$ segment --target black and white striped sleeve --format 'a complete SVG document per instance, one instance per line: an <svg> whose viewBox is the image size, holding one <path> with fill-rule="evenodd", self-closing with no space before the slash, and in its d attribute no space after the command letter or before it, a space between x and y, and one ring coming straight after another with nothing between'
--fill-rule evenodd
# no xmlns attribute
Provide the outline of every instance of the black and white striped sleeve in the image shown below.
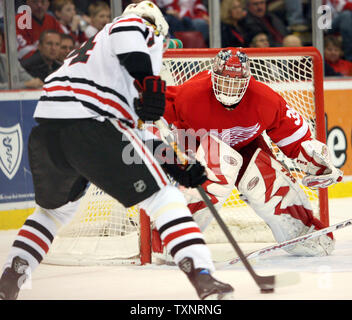
<svg viewBox="0 0 352 320"><path fill-rule="evenodd" d="M131 76L141 82L146 76L154 74L153 73L152 65L147 42L150 37L150 31L140 17L127 17L119 19L110 29L108 34L111 36L112 48L114 53L117 57L121 65L124 66Z"/></svg>

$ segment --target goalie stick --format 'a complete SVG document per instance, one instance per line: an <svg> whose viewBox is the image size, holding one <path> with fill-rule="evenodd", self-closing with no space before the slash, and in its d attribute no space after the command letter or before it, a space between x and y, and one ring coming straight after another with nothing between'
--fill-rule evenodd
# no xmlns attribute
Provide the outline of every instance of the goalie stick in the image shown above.
<svg viewBox="0 0 352 320"><path fill-rule="evenodd" d="M243 252L225 224L219 214L210 200L202 187L198 185L197 189L202 198L208 207L232 246L238 255L240 259L262 292L273 292L275 288L283 286L291 285L295 284L299 281L299 277L298 273L291 272L278 275L261 276L256 273ZM174 137L167 126L162 120L159 120L154 123L159 129L161 133L167 142L173 149L175 153L183 163L186 163L187 161L174 140Z"/></svg>
<svg viewBox="0 0 352 320"><path fill-rule="evenodd" d="M250 253L246 255L246 259L252 259L283 248L311 239L315 238L320 236L352 225L352 219L349 219L330 226L316 231L305 235L301 236L279 243L257 250ZM222 262L217 262L216 265L217 268L220 268L228 266L233 265L241 261L240 257L232 259Z"/></svg>

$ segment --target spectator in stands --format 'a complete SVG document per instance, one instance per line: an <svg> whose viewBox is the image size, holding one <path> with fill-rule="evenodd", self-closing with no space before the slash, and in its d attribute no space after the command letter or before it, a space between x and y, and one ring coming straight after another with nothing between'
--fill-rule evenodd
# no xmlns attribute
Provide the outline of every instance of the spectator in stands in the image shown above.
<svg viewBox="0 0 352 320"><path fill-rule="evenodd" d="M175 37L174 32L176 32L195 31L196 30L191 18L187 16L181 17L173 10L168 9L164 8L162 4L160 3L164 0L156 0L157 4L161 10L165 18L169 25L169 33L172 39L173 38Z"/></svg>
<svg viewBox="0 0 352 320"><path fill-rule="evenodd" d="M342 49L344 54L344 58L349 61L352 61L352 0L326 0L325 3L330 6L333 11L333 15L332 28L327 32L330 34L335 34L339 33L342 38Z"/></svg>
<svg viewBox="0 0 352 320"><path fill-rule="evenodd" d="M23 19L23 15L27 13L26 11L16 15L16 28L18 48L18 59L25 59L29 57L37 50L39 42L39 38L43 31L48 30L54 30L58 32L62 32L61 29L60 24L51 14L47 13L50 4L48 0L26 0L26 4L31 8L32 15L31 28L21 28L21 22Z"/></svg>
<svg viewBox="0 0 352 320"><path fill-rule="evenodd" d="M60 67L61 65L57 60L59 56L60 49L61 37L60 33L54 30L45 30L41 35L39 41L38 49L31 57L21 61L22 65L28 73L34 77L39 77L43 81L51 73Z"/></svg>
<svg viewBox="0 0 352 320"><path fill-rule="evenodd" d="M106 24L111 22L111 11L109 6L106 2L100 1L99 1L89 5L89 16L91 20L91 21L90 25L86 28L85 33L86 37L89 38L93 36L102 29Z"/></svg>
<svg viewBox="0 0 352 320"><path fill-rule="evenodd" d="M267 33L270 45L271 46L276 47L282 45L283 38L288 34L287 29L283 21L277 16L272 13L268 12L267 13L266 0L246 0L246 4L248 12L244 22L245 28L249 38L253 38L253 36L259 33Z"/></svg>
<svg viewBox="0 0 352 320"><path fill-rule="evenodd" d="M16 66L18 70L19 80L19 86L12 89L37 89L42 87L43 86L43 82L38 78L34 78L25 71L24 69L16 59L17 64L16 65ZM8 82L8 74L7 57L4 53L0 53L0 90L5 90L9 89ZM3 36L0 32L0 48L3 44Z"/></svg>
<svg viewBox="0 0 352 320"><path fill-rule="evenodd" d="M83 0L74 0L77 12L81 15L85 15L89 16L89 5L96 2L101 1L105 2L106 4L110 5L110 0L89 0L91 1ZM122 0L122 5L125 6L131 2L130 0Z"/></svg>
<svg viewBox="0 0 352 320"><path fill-rule="evenodd" d="M70 35L66 34L61 34L61 38L59 54L57 60L61 63L63 63L68 54L75 49L75 42L73 38Z"/></svg>
<svg viewBox="0 0 352 320"><path fill-rule="evenodd" d="M265 33L257 33L252 39L250 43L250 47L257 48L266 48L270 47L270 46L267 34Z"/></svg>
<svg viewBox="0 0 352 320"><path fill-rule="evenodd" d="M207 44L209 44L209 17L207 9L202 0L190 0L186 1L182 0L155 0L154 2L159 6L165 15L166 20L169 24L170 30L170 34L173 35L173 32L180 31L185 31L196 30L202 33L204 39Z"/></svg>
<svg viewBox="0 0 352 320"><path fill-rule="evenodd" d="M333 68L335 72L342 74L344 76L352 76L352 62L342 59L343 53L342 48L342 44L340 40L337 36L331 35L327 35L324 39L324 57L328 65Z"/></svg>
<svg viewBox="0 0 352 320"><path fill-rule="evenodd" d="M286 18L288 25L289 30L292 32L297 32L299 33L308 31L310 29L309 22L308 22L304 13L304 6L302 0L284 0L285 8ZM310 2L307 4L310 6Z"/></svg>
<svg viewBox="0 0 352 320"><path fill-rule="evenodd" d="M0 47L0 53L4 53L6 52L5 48L4 33L0 31L1 44Z"/></svg>
<svg viewBox="0 0 352 320"><path fill-rule="evenodd" d="M0 33L4 33L4 0L0 0Z"/></svg>
<svg viewBox="0 0 352 320"><path fill-rule="evenodd" d="M245 47L245 31L243 25L244 18L246 14L246 12L243 7L241 0L223 0L221 3L221 33L222 47Z"/></svg>
<svg viewBox="0 0 352 320"><path fill-rule="evenodd" d="M81 20L82 20L81 16L76 14L76 9L73 0L54 0L52 3L53 13L54 11L55 16L60 23L61 27L63 33L68 34L75 40L75 44L77 45L81 44L87 40L87 38L80 28Z"/></svg>
<svg viewBox="0 0 352 320"><path fill-rule="evenodd" d="M301 33L305 33L311 29L311 0L267 0L267 9L271 12L280 17L284 20L287 27L290 32Z"/></svg>
<svg viewBox="0 0 352 320"><path fill-rule="evenodd" d="M15 4L15 10L17 13L18 8L21 6L26 4L26 0L14 0Z"/></svg>
<svg viewBox="0 0 352 320"><path fill-rule="evenodd" d="M302 41L300 37L296 35L292 34L285 36L283 40L283 47L302 47Z"/></svg>

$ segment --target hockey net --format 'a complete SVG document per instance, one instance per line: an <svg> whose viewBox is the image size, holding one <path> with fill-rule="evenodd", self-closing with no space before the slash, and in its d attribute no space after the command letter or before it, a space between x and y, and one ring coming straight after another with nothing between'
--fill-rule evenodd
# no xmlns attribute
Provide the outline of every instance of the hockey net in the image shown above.
<svg viewBox="0 0 352 320"><path fill-rule="evenodd" d="M62 228L55 239L45 260L46 263L65 265L130 264L142 264L151 262L151 230L149 218L135 206L127 209L92 184L81 202L80 207L73 220L70 224ZM322 60L318 51L311 47L299 48L244 49L250 58L251 73L257 80L262 81L284 97L289 105L300 113L308 123L314 137L325 142L325 134L323 102L323 83ZM222 217L238 242L274 242L270 229L239 197L237 190L234 190L220 211ZM181 49L179 50L169 50L164 54L162 76L169 85L179 85L201 71L211 69L211 60L220 49ZM312 204L314 215L328 225L328 201L326 189L315 191L302 186ZM264 133L265 138L276 155L277 159L285 164L295 178L300 181L303 175L296 163L284 156ZM226 238L214 221L204 233L207 243L217 243L226 242Z"/></svg>

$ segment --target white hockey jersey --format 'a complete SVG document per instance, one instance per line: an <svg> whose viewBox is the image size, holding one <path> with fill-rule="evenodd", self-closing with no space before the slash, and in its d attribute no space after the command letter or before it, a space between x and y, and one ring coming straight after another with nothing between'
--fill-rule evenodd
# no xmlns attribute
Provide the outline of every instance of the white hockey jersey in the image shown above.
<svg viewBox="0 0 352 320"><path fill-rule="evenodd" d="M98 33L87 41L77 50L70 54L61 67L45 79L42 95L38 103L34 114L34 118L68 119L87 118L94 118L102 122L105 118L116 118L128 120L133 126L139 120L134 110L133 100L139 95L133 83L134 79L120 62L117 55L139 52L150 55L153 75L159 75L162 63L163 43L163 36L156 34L154 28L145 20L135 15L128 16L117 17L112 23L108 24Z"/></svg>

